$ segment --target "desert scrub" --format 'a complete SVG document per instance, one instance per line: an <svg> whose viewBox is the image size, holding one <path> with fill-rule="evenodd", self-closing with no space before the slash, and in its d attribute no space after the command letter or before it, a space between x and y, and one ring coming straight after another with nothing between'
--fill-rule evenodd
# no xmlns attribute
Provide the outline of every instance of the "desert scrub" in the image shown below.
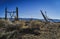
<svg viewBox="0 0 60 39"><path fill-rule="evenodd" d="M0 28L4 26L5 26L4 21L0 20Z"/></svg>
<svg viewBox="0 0 60 39"><path fill-rule="evenodd" d="M41 39L39 37L31 34L25 34L27 35L23 35L22 38L23 39Z"/></svg>
<svg viewBox="0 0 60 39"><path fill-rule="evenodd" d="M41 28L39 27L43 24L42 23L36 20L37 21L31 21L30 23L32 28Z"/></svg>

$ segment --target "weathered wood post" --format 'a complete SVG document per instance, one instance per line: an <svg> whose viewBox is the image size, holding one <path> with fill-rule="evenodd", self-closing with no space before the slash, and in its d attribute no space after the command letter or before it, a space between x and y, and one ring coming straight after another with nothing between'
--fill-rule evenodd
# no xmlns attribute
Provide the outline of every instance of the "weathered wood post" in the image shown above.
<svg viewBox="0 0 60 39"><path fill-rule="evenodd" d="M18 7L16 7L16 20L19 20L18 15Z"/></svg>
<svg viewBox="0 0 60 39"><path fill-rule="evenodd" d="M5 20L7 20L7 8L5 8Z"/></svg>

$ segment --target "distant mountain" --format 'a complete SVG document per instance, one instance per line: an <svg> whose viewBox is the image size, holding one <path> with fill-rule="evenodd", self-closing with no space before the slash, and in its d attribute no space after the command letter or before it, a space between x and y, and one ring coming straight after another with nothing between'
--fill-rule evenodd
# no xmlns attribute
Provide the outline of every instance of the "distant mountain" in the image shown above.
<svg viewBox="0 0 60 39"><path fill-rule="evenodd" d="M34 20L39 20L41 19L31 18L19 18L19 20L27 20L25 21Z"/></svg>
<svg viewBox="0 0 60 39"><path fill-rule="evenodd" d="M51 19L55 22L60 22L60 19Z"/></svg>
<svg viewBox="0 0 60 39"><path fill-rule="evenodd" d="M19 20L27 20L25 21L33 20L37 20L46 21L44 19L40 19L34 18L19 18ZM60 22L60 19L51 19L48 21L56 22ZM8 18L11 20L12 20L14 19ZM3 17L2 19L4 19ZM1 19L1 18L0 17L0 19Z"/></svg>
<svg viewBox="0 0 60 39"><path fill-rule="evenodd" d="M44 19L40 19L32 18L18 18L21 20L27 20L25 21L33 20L37 20L46 21ZM55 22L60 22L60 19L51 19L48 21Z"/></svg>
<svg viewBox="0 0 60 39"><path fill-rule="evenodd" d="M60 19L49 19L50 22L60 22ZM45 21L44 19L40 19L40 20Z"/></svg>

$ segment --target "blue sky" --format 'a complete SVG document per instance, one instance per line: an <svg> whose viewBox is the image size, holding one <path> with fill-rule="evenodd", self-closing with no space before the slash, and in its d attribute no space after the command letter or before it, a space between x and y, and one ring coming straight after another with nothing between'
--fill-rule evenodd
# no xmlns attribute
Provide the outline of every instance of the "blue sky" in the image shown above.
<svg viewBox="0 0 60 39"><path fill-rule="evenodd" d="M4 13L5 15L4 10L6 6L8 9L8 11L12 11L15 10L16 5L17 6L19 10L19 17L22 18L35 18L42 19L43 17L40 12L41 9L44 13L45 10L47 12L47 16L52 19L60 19L60 0L0 0L0 17L4 17Z"/></svg>

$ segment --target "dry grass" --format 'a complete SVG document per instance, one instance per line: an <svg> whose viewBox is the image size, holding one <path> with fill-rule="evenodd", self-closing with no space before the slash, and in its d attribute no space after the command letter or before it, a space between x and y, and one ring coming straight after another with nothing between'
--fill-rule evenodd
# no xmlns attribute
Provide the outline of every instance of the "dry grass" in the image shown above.
<svg viewBox="0 0 60 39"><path fill-rule="evenodd" d="M49 23L45 24L45 23L38 20L34 20L36 21L32 20L27 22L28 21L18 21L12 22L10 21L0 20L0 39L60 39L60 23ZM39 35L39 33L40 33L40 34Z"/></svg>

